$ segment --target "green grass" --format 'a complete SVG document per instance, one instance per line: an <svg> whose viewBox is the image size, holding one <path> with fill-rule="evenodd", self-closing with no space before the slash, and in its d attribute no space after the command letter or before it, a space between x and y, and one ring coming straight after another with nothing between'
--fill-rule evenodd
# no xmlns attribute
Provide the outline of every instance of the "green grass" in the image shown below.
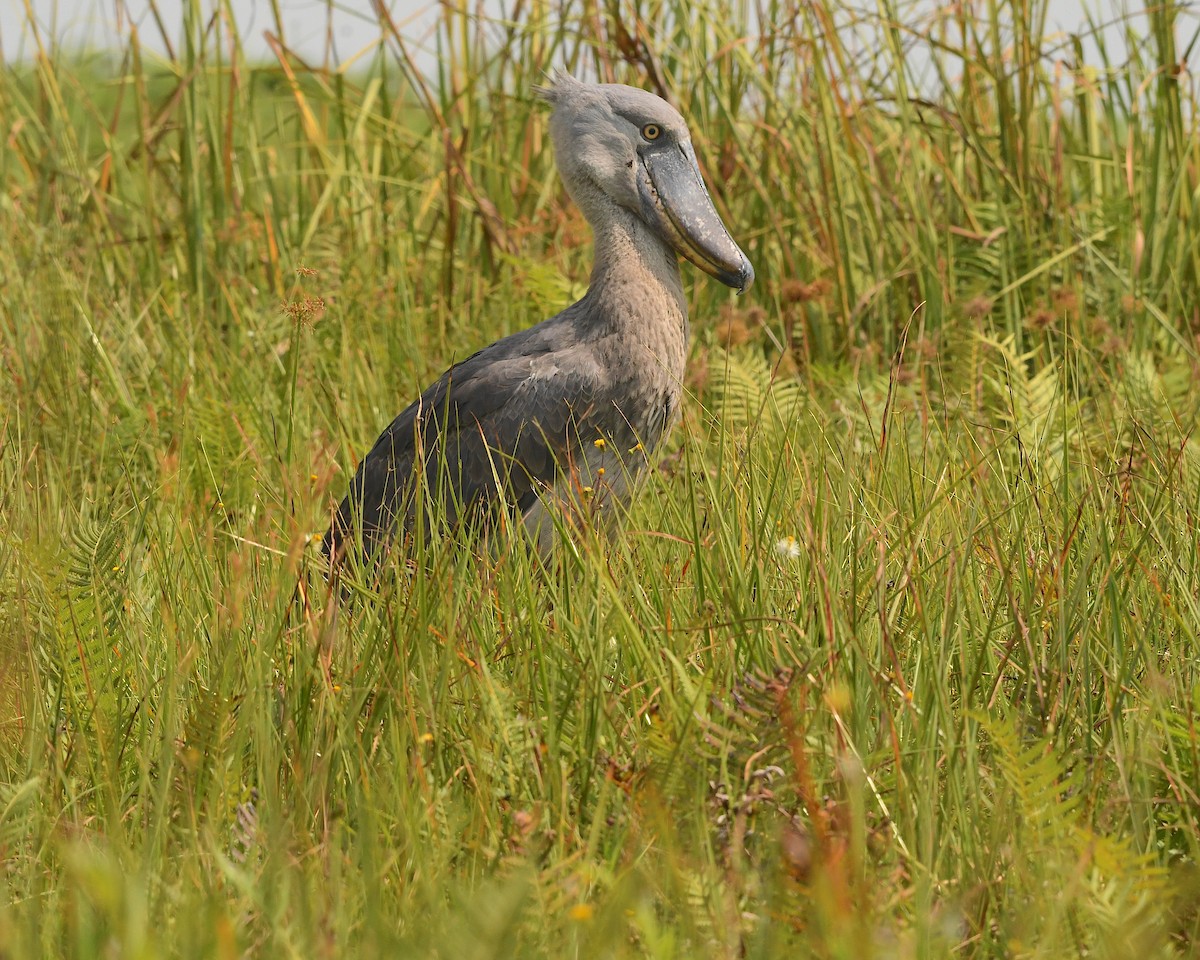
<svg viewBox="0 0 1200 960"><path fill-rule="evenodd" d="M844 44L849 9L778 2L690 7L528 6L498 26L443 7L438 77L418 82L408 45L381 19L381 46L341 73L306 66L282 50L273 64L247 64L227 23L193 4L173 62L155 59L131 31L113 59L45 58L0 72L0 446L0 958L121 956L1190 957L1200 941L1200 156L1194 76L1172 67L1194 53L1193 21L1156 5L1127 62L1084 62L1077 38L1047 36L1040 3L988 1L924 23L882 1L883 44L872 66ZM761 279L744 299L687 269L695 339L684 422L619 538L574 537L549 575L523 553L431 542L406 573L339 604L328 598L309 542L379 429L453 359L559 309L587 282L590 241L553 175L544 110L530 92L545 68L558 65L672 92L689 120L721 209Z"/></svg>

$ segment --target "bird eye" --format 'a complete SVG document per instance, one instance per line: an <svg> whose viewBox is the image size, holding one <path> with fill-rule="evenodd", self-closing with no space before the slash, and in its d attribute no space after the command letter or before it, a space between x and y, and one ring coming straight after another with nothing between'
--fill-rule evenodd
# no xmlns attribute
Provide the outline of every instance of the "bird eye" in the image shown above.
<svg viewBox="0 0 1200 960"><path fill-rule="evenodd" d="M641 133L644 139L648 141L656 141L661 135L662 131L660 126L654 123L649 123L642 126Z"/></svg>

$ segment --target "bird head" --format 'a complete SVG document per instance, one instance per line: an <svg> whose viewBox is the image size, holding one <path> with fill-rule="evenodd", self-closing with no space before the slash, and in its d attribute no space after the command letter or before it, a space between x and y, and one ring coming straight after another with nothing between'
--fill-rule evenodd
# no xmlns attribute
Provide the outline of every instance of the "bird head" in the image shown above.
<svg viewBox="0 0 1200 960"><path fill-rule="evenodd" d="M605 205L615 204L633 213L675 251L718 280L742 292L753 283L754 269L718 215L700 172L687 125L681 115L664 100L644 90L625 85L584 83L561 71L545 86L537 88L538 94L552 105L551 131L558 168L570 194L590 220L601 214Z"/></svg>

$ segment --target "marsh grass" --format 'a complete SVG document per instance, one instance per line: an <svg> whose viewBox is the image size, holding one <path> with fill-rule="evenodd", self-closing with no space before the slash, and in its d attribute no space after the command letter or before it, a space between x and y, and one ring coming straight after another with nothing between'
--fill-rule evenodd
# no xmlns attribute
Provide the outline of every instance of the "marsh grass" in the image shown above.
<svg viewBox="0 0 1200 960"><path fill-rule="evenodd" d="M1197 376L1200 157L1191 22L1174 5L1153 6L1126 62L1084 62L1081 38L1047 36L1042 4L987 1L922 21L885 0L869 18L830 4L519 5L492 23L447 4L438 23L436 77L419 77L412 44L381 11L379 44L342 70L300 62L276 28L273 63L247 63L227 14L193 3L165 61L131 28L111 58L68 57L29 32L41 54L1 73L0 442L0 956L1189 956L1199 933L1200 459ZM533 84L555 65L672 93L689 119L721 209L761 277L743 301L688 271L695 338L684 423L620 538L568 537L550 574L520 549L478 551L433 537L396 571L336 604L321 583L311 541L376 432L446 363L560 308L587 283L587 231L556 182ZM869 59L851 41L856 21L879 31Z"/></svg>

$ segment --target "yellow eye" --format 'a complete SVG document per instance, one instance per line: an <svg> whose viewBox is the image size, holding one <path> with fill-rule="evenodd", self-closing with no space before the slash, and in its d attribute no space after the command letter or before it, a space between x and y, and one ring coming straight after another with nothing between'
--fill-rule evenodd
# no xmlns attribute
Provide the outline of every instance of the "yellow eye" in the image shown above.
<svg viewBox="0 0 1200 960"><path fill-rule="evenodd" d="M654 123L648 123L642 127L641 132L644 139L648 141L653 141L658 139L661 135L662 131L660 126Z"/></svg>

